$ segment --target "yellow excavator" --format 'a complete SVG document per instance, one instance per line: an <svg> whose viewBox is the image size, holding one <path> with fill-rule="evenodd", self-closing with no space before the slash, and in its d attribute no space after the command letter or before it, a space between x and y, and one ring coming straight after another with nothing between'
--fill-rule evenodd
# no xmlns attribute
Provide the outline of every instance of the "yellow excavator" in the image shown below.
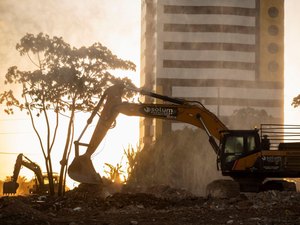
<svg viewBox="0 0 300 225"><path fill-rule="evenodd" d="M221 170L222 175L230 177L239 184L240 191L245 192L258 192L269 186L280 190L291 184L281 178L296 178L300 177L300 141L300 134L295 134L286 130L294 131L300 128L292 125L288 126L277 124L262 124L260 129L244 130L231 130L226 127L215 114L211 112L200 102L170 97L151 92L133 87L126 87L121 84L117 84L110 87L106 90L89 118L85 127L79 138L75 143L75 157L68 169L68 173L71 178L79 182L94 184L101 183L100 175L95 170L91 160L91 156L95 151L113 124L119 113L131 116L136 116L178 121L193 125L204 130L208 136L208 140L216 154L217 162L217 168ZM142 95L162 100L163 104L130 103L122 100L125 89L137 92ZM103 108L100 117L89 143L79 142L85 131L103 104ZM79 146L84 146L88 148L83 155L79 155ZM292 137L293 142L285 141L286 136ZM297 188L293 184L292 189Z"/></svg>
<svg viewBox="0 0 300 225"><path fill-rule="evenodd" d="M30 186L28 192L31 194L47 194L49 191L49 182L47 174L43 174L41 169L39 165L36 163L32 161L27 157L21 153L17 157L14 168L13 175L10 179L12 180L8 181L7 181L3 183L3 194L5 195L9 195L16 194L18 187L19 189L19 185L17 182L18 177L21 169L22 167L23 166L34 172L35 176L34 180L33 185ZM59 179L58 174L53 174L54 184L55 190L57 191L58 186L58 181Z"/></svg>

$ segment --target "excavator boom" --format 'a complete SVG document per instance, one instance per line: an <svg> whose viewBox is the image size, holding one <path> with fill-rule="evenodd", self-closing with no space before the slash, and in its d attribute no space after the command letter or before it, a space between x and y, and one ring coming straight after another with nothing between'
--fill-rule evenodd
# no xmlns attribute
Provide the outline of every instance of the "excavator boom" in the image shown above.
<svg viewBox="0 0 300 225"><path fill-rule="evenodd" d="M144 95L170 102L173 104L150 104L136 103L122 102L123 91L125 87L122 85L115 85L107 89L100 101L100 103L104 103L104 97L106 100L98 122L88 145L80 142L81 134L79 140L75 142L75 157L68 170L68 173L71 178L82 183L100 183L101 181L100 177L96 172L90 158L97 148L114 122L119 113L131 116L147 117L168 120L173 120L190 124L205 130L209 137L209 140L216 153L218 152L218 146L215 141L214 138L219 140L221 131L227 130L227 127L212 113L199 102L189 101L182 99L173 98L142 90L134 89ZM83 146L87 146L87 150L83 155L79 156L79 145ZM92 118L89 118L87 125L91 122ZM93 111L92 116L96 115L96 111ZM99 103L95 110L99 110Z"/></svg>

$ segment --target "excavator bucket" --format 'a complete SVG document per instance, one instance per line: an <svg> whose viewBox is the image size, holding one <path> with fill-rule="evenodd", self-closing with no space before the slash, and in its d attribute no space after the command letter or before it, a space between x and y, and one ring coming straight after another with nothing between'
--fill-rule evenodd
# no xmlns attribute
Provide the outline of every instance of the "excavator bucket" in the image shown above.
<svg viewBox="0 0 300 225"><path fill-rule="evenodd" d="M77 181L81 183L94 184L101 184L102 182L100 175L95 170L91 160L90 157L89 157L85 155L81 155L74 158L73 162L71 164L68 169L68 174L72 179Z"/></svg>
<svg viewBox="0 0 300 225"><path fill-rule="evenodd" d="M13 181L7 181L9 182L4 182L3 185L3 195L5 195L16 194L17 188L18 190L19 184L17 182Z"/></svg>

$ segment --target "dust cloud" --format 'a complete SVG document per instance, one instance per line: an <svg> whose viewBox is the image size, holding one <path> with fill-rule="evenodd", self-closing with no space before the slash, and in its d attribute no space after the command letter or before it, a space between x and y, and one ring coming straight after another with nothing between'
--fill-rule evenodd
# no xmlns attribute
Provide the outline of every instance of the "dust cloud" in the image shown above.
<svg viewBox="0 0 300 225"><path fill-rule="evenodd" d="M204 196L206 191L207 184L216 179L220 179L222 177L221 172L217 170L216 161L216 155L209 143L207 135L201 130L193 130L189 128L185 128L185 129L172 132L170 134L160 138L150 146L146 146L137 156L137 163L135 168L129 179L129 184L136 181L136 184L144 186L159 185L169 185L175 188L182 188L187 190L198 196Z"/></svg>

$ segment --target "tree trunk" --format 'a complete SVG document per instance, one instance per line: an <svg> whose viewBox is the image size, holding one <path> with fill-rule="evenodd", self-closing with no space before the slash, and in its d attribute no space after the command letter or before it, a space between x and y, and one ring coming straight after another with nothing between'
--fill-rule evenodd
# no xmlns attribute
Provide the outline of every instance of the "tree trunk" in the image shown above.
<svg viewBox="0 0 300 225"><path fill-rule="evenodd" d="M65 178L66 173L65 173L67 162L67 156L68 150L70 146L71 135L72 131L72 127L74 119L75 105L75 101L73 98L72 109L68 127L66 143L65 144L64 150L62 158L60 162L61 166L59 179L58 192L58 196L62 196L64 192L63 189L66 177Z"/></svg>

